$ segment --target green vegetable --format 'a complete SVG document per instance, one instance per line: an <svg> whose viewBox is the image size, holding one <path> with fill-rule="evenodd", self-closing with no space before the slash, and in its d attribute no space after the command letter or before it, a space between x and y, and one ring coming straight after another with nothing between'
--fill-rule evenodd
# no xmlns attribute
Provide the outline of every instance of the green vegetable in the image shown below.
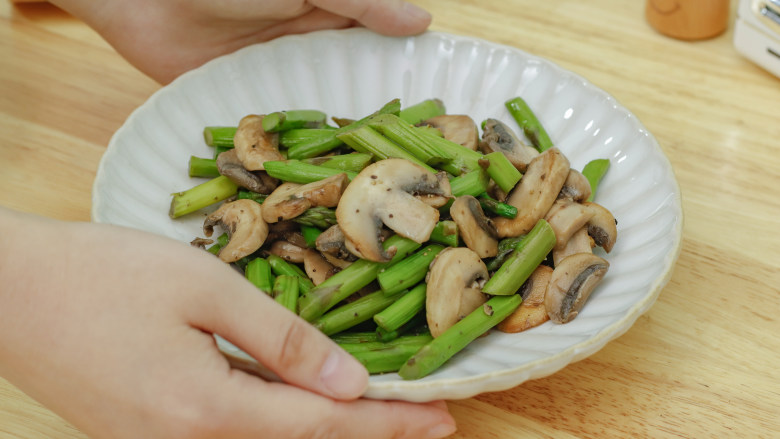
<svg viewBox="0 0 780 439"><path fill-rule="evenodd" d="M259 257L249 261L245 268L245 277L254 285L262 291L268 294L272 294L274 290L274 285L275 279L269 262L265 259Z"/></svg>
<svg viewBox="0 0 780 439"><path fill-rule="evenodd" d="M297 276L284 275L276 277L273 288L273 293L275 301L294 313L297 312L297 305L299 293L299 282Z"/></svg>
<svg viewBox="0 0 780 439"><path fill-rule="evenodd" d="M354 178L358 173L309 164L298 160L287 160L280 161L267 161L263 163L266 172L272 177L277 178L286 182L291 182L301 184L305 184L317 181L345 172L350 180Z"/></svg>
<svg viewBox="0 0 780 439"><path fill-rule="evenodd" d="M453 220L444 220L438 222L432 231L429 240L432 242L442 244L451 247L457 247L459 242L459 237L457 225Z"/></svg>
<svg viewBox="0 0 780 439"><path fill-rule="evenodd" d="M516 217L517 213L517 208L513 206L496 200L492 198L486 193L482 193L477 197L481 206L484 210L500 216L512 219Z"/></svg>
<svg viewBox="0 0 780 439"><path fill-rule="evenodd" d="M386 331L391 332L396 330L409 321L424 308L426 300L426 289L427 285L424 283L420 283L385 309L373 316L375 323L381 328Z"/></svg>
<svg viewBox="0 0 780 439"><path fill-rule="evenodd" d="M497 151L483 156L490 163L486 170L488 174L504 193L509 193L521 179L522 175L501 151Z"/></svg>
<svg viewBox="0 0 780 439"><path fill-rule="evenodd" d="M594 159L585 165L582 171L582 173L586 178L590 184L591 188L591 194L587 201L593 201L598 186L601 180L606 173L610 165L610 161L607 159Z"/></svg>
<svg viewBox="0 0 780 439"><path fill-rule="evenodd" d="M327 335L338 333L370 319L377 313L396 301L399 296L405 293L390 296L386 295L381 291L376 291L360 298L354 301L333 309L320 317L312 321L313 325L322 332Z"/></svg>
<svg viewBox="0 0 780 439"><path fill-rule="evenodd" d="M224 200L235 195L238 191L238 186L225 176L219 176L185 191L172 194L172 199L169 212L170 218L178 218Z"/></svg>
<svg viewBox="0 0 780 439"><path fill-rule="evenodd" d="M446 109L443 103L440 99L428 99L402 109L401 110L399 115L401 119L412 125L416 125L425 120L440 115L445 114Z"/></svg>
<svg viewBox="0 0 780 439"><path fill-rule="evenodd" d="M520 97L516 97L505 102L505 106L523 131L525 135L540 153L554 146L546 131L536 116L524 100Z"/></svg>
<svg viewBox="0 0 780 439"><path fill-rule="evenodd" d="M234 147L233 140L238 127L232 126L230 127L226 126L208 126L204 128L203 135L206 145L214 147L225 147L230 148Z"/></svg>
<svg viewBox="0 0 780 439"><path fill-rule="evenodd" d="M189 176L193 177L214 178L220 175L216 165L216 159L201 158L195 156L191 156L189 162Z"/></svg>
<svg viewBox="0 0 780 439"><path fill-rule="evenodd" d="M429 266L438 253L442 251L444 247L437 244L430 244L413 254L407 257L378 274L377 280L381 288L385 293L390 295L395 294L413 286L424 279L428 271Z"/></svg>
<svg viewBox="0 0 780 439"><path fill-rule="evenodd" d="M264 116L262 122L262 127L264 131L269 133L301 128L320 128L324 126L327 116L324 112L317 110L292 110L288 111L282 111L270 113Z"/></svg>

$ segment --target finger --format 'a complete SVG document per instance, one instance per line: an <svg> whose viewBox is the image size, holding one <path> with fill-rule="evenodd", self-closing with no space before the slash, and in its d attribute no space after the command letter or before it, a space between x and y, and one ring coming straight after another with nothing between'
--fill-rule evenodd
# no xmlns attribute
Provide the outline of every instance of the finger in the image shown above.
<svg viewBox="0 0 780 439"><path fill-rule="evenodd" d="M334 401L298 388L279 383L266 383L239 372L232 374L227 384L220 387L216 405L225 409L220 415L220 429L240 427L243 431L230 432L236 437L250 437L252 432L263 431L264 437L305 438L336 437L345 439L358 438L382 439L387 438L438 438L447 436L455 432L455 421L441 402L422 404L395 401L391 402L362 399L351 401Z"/></svg>
<svg viewBox="0 0 780 439"><path fill-rule="evenodd" d="M333 13L354 19L362 25L376 32L387 35L396 36L417 34L422 32L430 25L431 15L423 9L413 4L400 0L311 0L310 4Z"/></svg>
<svg viewBox="0 0 780 439"><path fill-rule="evenodd" d="M318 330L283 307L225 266L226 273L221 277L225 282L218 294L210 294L203 298L204 302L191 323L201 329L220 335L247 353L287 382L336 399L353 399L362 395L368 385L368 374L363 366Z"/></svg>

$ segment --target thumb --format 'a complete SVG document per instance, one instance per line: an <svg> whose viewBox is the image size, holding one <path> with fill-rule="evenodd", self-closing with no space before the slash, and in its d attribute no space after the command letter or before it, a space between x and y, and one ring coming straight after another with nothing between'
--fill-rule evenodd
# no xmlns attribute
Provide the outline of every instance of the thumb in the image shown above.
<svg viewBox="0 0 780 439"><path fill-rule="evenodd" d="M309 0L312 5L335 14L353 19L362 25L378 33L393 36L416 34L423 32L430 25L432 17L427 11L415 5L402 0Z"/></svg>
<svg viewBox="0 0 780 439"><path fill-rule="evenodd" d="M332 398L345 400L358 398L363 394L368 384L368 374L365 367L326 336L302 319L274 301L225 265L225 288L221 291L212 293L201 303L199 315L191 324L209 332L217 334L234 344L288 383Z"/></svg>

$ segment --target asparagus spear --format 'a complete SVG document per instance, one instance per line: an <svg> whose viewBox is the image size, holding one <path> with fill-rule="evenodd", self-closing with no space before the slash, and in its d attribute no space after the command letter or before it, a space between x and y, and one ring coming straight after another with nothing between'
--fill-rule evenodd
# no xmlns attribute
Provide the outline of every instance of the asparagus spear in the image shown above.
<svg viewBox="0 0 780 439"><path fill-rule="evenodd" d="M482 208L485 210L497 215L512 219L515 218L518 212L516 207L510 205L496 200L491 197L486 193L482 193L477 197Z"/></svg>
<svg viewBox="0 0 780 439"><path fill-rule="evenodd" d="M191 156L189 162L188 171L190 177L214 178L220 175L216 165L216 159L201 158L195 156Z"/></svg>
<svg viewBox="0 0 780 439"><path fill-rule="evenodd" d="M541 218L532 229L515 248L507 259L483 287L483 293L494 295L511 295L518 291L522 285L536 268L546 257L556 244L555 234L548 222Z"/></svg>
<svg viewBox="0 0 780 439"><path fill-rule="evenodd" d="M341 155L318 157L316 157L300 160L304 163L328 168L337 169L345 171L349 171L358 173L370 163L372 158L371 154L355 153L350 153Z"/></svg>
<svg viewBox="0 0 780 439"><path fill-rule="evenodd" d="M500 240L498 246L498 252L496 256L486 264L489 271L493 272L499 269L500 267L523 239L526 235L522 235L517 237L511 237Z"/></svg>
<svg viewBox="0 0 780 439"><path fill-rule="evenodd" d="M290 110L288 111L281 111L270 113L264 116L262 122L263 131L271 133L278 132L299 128L319 128L324 127L327 115L321 111L317 110Z"/></svg>
<svg viewBox="0 0 780 439"><path fill-rule="evenodd" d="M271 176L287 182L305 184L321 180L340 173L346 173L350 181L358 174L354 172L314 165L297 160L288 159L281 161L267 161L263 163L266 172Z"/></svg>
<svg viewBox="0 0 780 439"><path fill-rule="evenodd" d="M594 159L585 165L581 173L586 177L590 184L591 188L591 194L587 201L593 201L598 185L610 166L610 161L607 159Z"/></svg>
<svg viewBox="0 0 780 439"><path fill-rule="evenodd" d="M300 215L291 220L303 226L307 226L316 227L320 229L326 229L331 226L336 224L337 222L334 210L321 206L316 206L306 210Z"/></svg>
<svg viewBox="0 0 780 439"><path fill-rule="evenodd" d="M275 278L272 272L271 266L267 260L259 257L257 257L248 262L245 268L245 277L254 285L262 291L268 294L272 293L274 289Z"/></svg>
<svg viewBox="0 0 780 439"><path fill-rule="evenodd" d="M443 102L439 99L428 99L415 104L401 109L399 115L403 120L412 125L416 125L425 120L440 115L445 114L446 110Z"/></svg>
<svg viewBox="0 0 780 439"><path fill-rule="evenodd" d="M278 276L286 275L291 276L295 276L298 278L299 288L299 294L305 294L314 288L314 284L308 277L303 270L299 267L286 261L281 257L274 255L270 255L266 258L271 268L273 273Z"/></svg>
<svg viewBox="0 0 780 439"><path fill-rule="evenodd" d="M388 346L369 349L364 346L359 345L354 347L346 344L340 345L365 366L369 373L373 374L380 373L394 372L399 370L407 360L429 342L433 338L429 335L419 335L415 336L400 337L390 342L384 344Z"/></svg>
<svg viewBox="0 0 780 439"><path fill-rule="evenodd" d="M331 340L338 344L352 344L367 343L377 341L376 333L364 331L360 332L351 332L345 331L330 336Z"/></svg>
<svg viewBox="0 0 780 439"><path fill-rule="evenodd" d="M297 313L297 305L299 294L299 284L297 276L284 275L276 277L273 288L273 293L275 301L294 313Z"/></svg>
<svg viewBox="0 0 780 439"><path fill-rule="evenodd" d="M497 151L486 155L483 157L490 163L486 170L488 174L504 193L509 193L521 179L522 175L501 151Z"/></svg>
<svg viewBox="0 0 780 439"><path fill-rule="evenodd" d="M323 139L332 138L334 127L326 126L322 128L303 128L291 129L284 131L279 134L279 145L285 148L290 148L300 144L319 141Z"/></svg>
<svg viewBox="0 0 780 439"><path fill-rule="evenodd" d="M451 154L436 146L435 142L429 141L423 135L419 129L412 126L397 116L390 114L385 115L381 115L370 118L368 125L395 143L421 161L425 163L446 171L454 175L460 175L462 169L452 163L452 159Z"/></svg>
<svg viewBox="0 0 780 439"><path fill-rule="evenodd" d="M424 283L420 283L406 294L402 296L386 308L373 316L375 323L384 330L390 332L397 330L404 324L409 321L424 308L426 299L426 289L427 285Z"/></svg>
<svg viewBox="0 0 780 439"><path fill-rule="evenodd" d="M396 158L403 158L419 165L431 172L436 173L437 171L389 139L384 136L368 125L363 125L336 135L339 139L356 151L363 153L370 153L379 159Z"/></svg>
<svg viewBox="0 0 780 439"><path fill-rule="evenodd" d="M401 336L409 333L420 334L430 334L430 333L427 327L427 320L425 312L420 312L411 319L399 327L399 328L392 331L387 331L378 326L375 332L376 340L385 342L393 340Z"/></svg>
<svg viewBox="0 0 780 439"><path fill-rule="evenodd" d="M480 169L478 170L472 171L453 178L450 180L451 192L454 197L465 195L477 196L483 193L488 189L489 181L489 176L484 170Z"/></svg>
<svg viewBox="0 0 780 439"><path fill-rule="evenodd" d="M239 199L250 199L259 203L262 204L268 196L268 195L258 193L243 189L239 189L237 197Z"/></svg>
<svg viewBox="0 0 780 439"><path fill-rule="evenodd" d="M299 316L308 321L313 321L322 315L328 310L352 294L356 292L374 280L381 269L390 266L418 248L420 244L394 234L383 243L385 249L396 247L396 254L390 262L381 263L360 259L354 262L346 268L332 276L312 290L302 295L299 304Z"/></svg>
<svg viewBox="0 0 780 439"><path fill-rule="evenodd" d="M388 296L380 290L369 294L354 301L333 309L316 319L312 321L312 325L327 335L338 333L370 319L377 313L396 301L399 296L405 294L405 292Z"/></svg>
<svg viewBox="0 0 780 439"><path fill-rule="evenodd" d="M185 191L172 194L172 199L169 214L170 218L177 218L226 199L235 195L238 191L238 186L225 176L219 176Z"/></svg>
<svg viewBox="0 0 780 439"><path fill-rule="evenodd" d="M223 246L224 247L229 241L229 237L227 233L223 233L216 239L216 243L207 249L207 251L215 255L217 255Z"/></svg>
<svg viewBox="0 0 780 439"><path fill-rule="evenodd" d="M322 232L319 228L313 226L305 225L301 225L301 233L308 248L316 248L316 240Z"/></svg>
<svg viewBox="0 0 780 439"><path fill-rule="evenodd" d="M238 128L234 126L208 126L204 128L203 133L205 143L209 146L216 147L226 147L231 148L234 146L233 139Z"/></svg>
<svg viewBox="0 0 780 439"><path fill-rule="evenodd" d="M438 253L442 251L444 247L437 244L430 244L413 254L405 258L394 265L379 273L377 279L382 291L389 295L395 294L413 286L424 279L428 271L429 266Z"/></svg>
<svg viewBox="0 0 780 439"><path fill-rule="evenodd" d="M453 220L444 220L437 223L432 232L429 239L432 242L442 244L451 247L458 247L459 237L457 225Z"/></svg>
<svg viewBox="0 0 780 439"><path fill-rule="evenodd" d="M515 294L507 296L496 296L487 301L483 306L476 309L436 338L424 346L415 354L405 362L398 372L401 377L406 380L418 379L430 374L470 343L509 316L522 302L521 296Z"/></svg>
<svg viewBox="0 0 780 439"><path fill-rule="evenodd" d="M505 106L518 124L523 130L525 135L540 153L552 147L553 144L546 131L536 116L524 100L520 97L516 97L505 102Z"/></svg>

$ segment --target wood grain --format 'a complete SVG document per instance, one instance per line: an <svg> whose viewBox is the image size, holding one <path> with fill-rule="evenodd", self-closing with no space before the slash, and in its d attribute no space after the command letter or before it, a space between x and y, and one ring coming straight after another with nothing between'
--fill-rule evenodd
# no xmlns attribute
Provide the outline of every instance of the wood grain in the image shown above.
<svg viewBox="0 0 780 439"><path fill-rule="evenodd" d="M780 436L780 336L780 238L777 234L780 203L776 190L780 185L780 80L738 55L731 43L736 2L731 4L728 30L706 41L686 42L659 35L646 21L643 1L608 0L539 2L531 0L417 0L434 14L433 29L504 43L544 57L579 74L610 93L634 113L657 138L675 170L682 191L685 219L683 248L673 276L654 306L625 334L594 355L555 374L508 390L448 403L461 428L453 437L470 439L519 437L582 438L644 437L663 438L771 438ZM13 5L0 2L0 204L65 220L89 220L93 177L108 140L134 108L142 104L159 86L133 69L91 30L48 4ZM7 383L0 380L0 438L82 438L86 437Z"/></svg>

